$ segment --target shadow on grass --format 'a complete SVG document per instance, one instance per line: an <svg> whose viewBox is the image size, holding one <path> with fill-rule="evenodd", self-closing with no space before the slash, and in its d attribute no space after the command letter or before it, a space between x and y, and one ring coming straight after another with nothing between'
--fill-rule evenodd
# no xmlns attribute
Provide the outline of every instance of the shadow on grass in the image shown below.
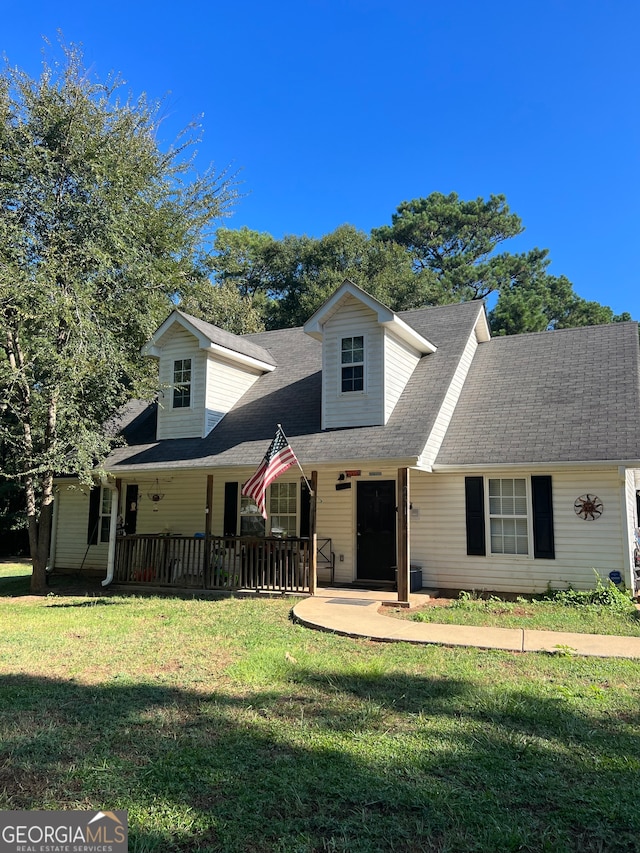
<svg viewBox="0 0 640 853"><path fill-rule="evenodd" d="M93 599L101 598L107 594L101 584L101 579L96 577L89 577L79 574L48 575L47 580L47 590L43 597L48 595L59 596L86 596ZM30 565L24 565L24 573L17 574L14 572L5 576L0 576L0 597L20 597L30 594L31 569Z"/></svg>
<svg viewBox="0 0 640 853"><path fill-rule="evenodd" d="M47 607L54 608L87 608L125 604L126 602L115 597L111 597L107 598L103 597L91 597L81 601L55 603L49 603Z"/></svg>
<svg viewBox="0 0 640 853"><path fill-rule="evenodd" d="M481 688L467 680L404 675L372 677L296 670L293 680L273 689L230 693L183 690L143 683L96 685L18 675L0 677L0 807L14 809L57 808L123 808L129 811L131 853L158 851L262 851L269 853L332 851L367 853L374 851L583 851L636 851L640 825L636 801L640 720L580 713L561 701L535 699L526 692Z"/></svg>
<svg viewBox="0 0 640 853"><path fill-rule="evenodd" d="M19 575L13 575L6 577L0 577L0 597L15 597L28 595L31 576L31 572Z"/></svg>

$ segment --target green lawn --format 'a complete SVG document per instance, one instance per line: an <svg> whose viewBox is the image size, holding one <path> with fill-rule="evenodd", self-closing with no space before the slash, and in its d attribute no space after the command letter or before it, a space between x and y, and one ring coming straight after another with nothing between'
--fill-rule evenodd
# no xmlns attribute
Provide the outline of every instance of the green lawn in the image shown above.
<svg viewBox="0 0 640 853"><path fill-rule="evenodd" d="M129 810L130 851L316 852L371 853L375 851L500 851L639 851L640 825L637 790L640 767L640 662L373 643L305 630L290 621L291 601L253 599L213 601L113 597L90 599L60 595L24 599L6 588L0 599L0 809L72 808ZM0 583L15 584L18 573L0 565Z"/></svg>
<svg viewBox="0 0 640 853"><path fill-rule="evenodd" d="M583 604L572 606L554 601L520 599L515 602L502 601L495 597L487 599L462 598L452 601L445 606L429 605L416 611L392 609L393 617L428 623L454 624L554 631L632 636L640 636L640 612L631 601L620 596L614 607L595 604Z"/></svg>

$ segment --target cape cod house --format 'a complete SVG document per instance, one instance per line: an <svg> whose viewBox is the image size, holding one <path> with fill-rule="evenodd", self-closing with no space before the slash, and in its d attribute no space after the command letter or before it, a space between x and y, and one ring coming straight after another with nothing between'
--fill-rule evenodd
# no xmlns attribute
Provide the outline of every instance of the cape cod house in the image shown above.
<svg viewBox="0 0 640 853"><path fill-rule="evenodd" d="M640 388L638 328L634 322L491 339L483 303L473 302L395 313L347 280L303 327L238 337L175 309L144 350L158 362L161 392L157 404L130 403L119 423L125 442L108 457L102 482L90 491L61 478L55 502L51 565L56 570L101 571L106 582L196 588L314 589L315 579L375 586L398 582L399 598L406 599L409 585L441 589L482 589L526 594L558 587L588 588L617 571L628 588L639 585L634 556L640 464ZM293 466L268 488L266 523L240 489L263 457L279 423L313 487L313 500L299 469Z"/></svg>

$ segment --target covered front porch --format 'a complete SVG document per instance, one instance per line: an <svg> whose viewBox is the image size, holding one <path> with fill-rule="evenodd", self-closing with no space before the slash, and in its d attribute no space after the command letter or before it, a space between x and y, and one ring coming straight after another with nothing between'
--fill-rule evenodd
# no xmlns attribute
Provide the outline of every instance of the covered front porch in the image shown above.
<svg viewBox="0 0 640 853"><path fill-rule="evenodd" d="M96 530L108 533L107 575L105 585L112 583L130 588L206 591L247 591L314 595L317 585L350 585L395 591L399 601L409 600L408 470L387 468L370 474L349 469L347 475L333 469L311 476L319 510L316 517L316 500L309 500L305 510L305 492L298 477L283 475L275 500L272 486L269 521L257 532L255 507L246 506L239 489L245 472L217 472L216 476L197 471L167 474L151 486L137 475L109 480L103 487L99 506L104 508ZM284 513L283 492L287 497L289 517ZM113 494L108 502L104 496L108 490Z"/></svg>

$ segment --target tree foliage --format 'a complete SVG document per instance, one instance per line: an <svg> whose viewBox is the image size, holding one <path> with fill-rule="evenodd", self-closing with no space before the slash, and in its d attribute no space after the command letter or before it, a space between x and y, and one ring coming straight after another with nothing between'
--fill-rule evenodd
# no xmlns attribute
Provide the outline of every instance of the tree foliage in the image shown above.
<svg viewBox="0 0 640 853"><path fill-rule="evenodd" d="M418 279L411 267L411 262L405 250L396 244L375 242L365 233L350 225L344 225L322 238L289 235L278 241L269 235L245 228L238 230L219 228L215 244L216 256L212 262L217 281L235 285L241 294L251 298L253 306L263 319L266 327L271 329L301 325L347 277L384 302L392 303L397 307L411 307L425 296L419 294Z"/></svg>
<svg viewBox="0 0 640 853"><path fill-rule="evenodd" d="M263 331L264 325L262 318L251 297L244 295L232 284L224 282L214 285L206 278L183 293L179 306L181 310L238 335L248 334Z"/></svg>
<svg viewBox="0 0 640 853"><path fill-rule="evenodd" d="M435 194L401 203L392 217L391 224L372 229L371 235L345 224L321 238L288 235L278 241L270 235L246 229L220 229L216 240L213 270L216 280L233 285L250 301L268 329L302 324L347 277L395 310L489 298L493 306L489 316L494 334L508 334L613 322L631 318L626 313L616 316L609 307L579 298L568 278L549 274L549 251L535 247L523 253L504 252L504 244L524 231L520 218L510 210L503 195L491 195L489 199L461 200L457 194Z"/></svg>
<svg viewBox="0 0 640 853"><path fill-rule="evenodd" d="M392 225L374 229L372 235L376 240L394 242L404 247L410 256L415 271L432 273L434 300L450 302L481 298L506 286L520 272L521 260L507 254L495 254L496 247L506 240L523 232L521 219L510 211L504 196L491 196L487 202L480 198L470 201L461 201L455 192L447 196L436 192L427 197L402 203L392 217Z"/></svg>
<svg viewBox="0 0 640 853"><path fill-rule="evenodd" d="M121 100L119 80L95 81L84 68L80 52L70 47L60 65L45 63L39 80L7 65L0 78L0 439L14 463L4 476L18 478L26 490L34 592L43 590L50 527L54 472L73 472L85 478L108 449L102 425L124 400L145 390L145 380L153 381L139 354L140 348L178 299L184 299L209 275L203 245L218 217L226 211L235 196L234 180L225 174L194 175L189 155L194 138L190 130L176 145L163 153L157 141L159 107L143 98Z"/></svg>

